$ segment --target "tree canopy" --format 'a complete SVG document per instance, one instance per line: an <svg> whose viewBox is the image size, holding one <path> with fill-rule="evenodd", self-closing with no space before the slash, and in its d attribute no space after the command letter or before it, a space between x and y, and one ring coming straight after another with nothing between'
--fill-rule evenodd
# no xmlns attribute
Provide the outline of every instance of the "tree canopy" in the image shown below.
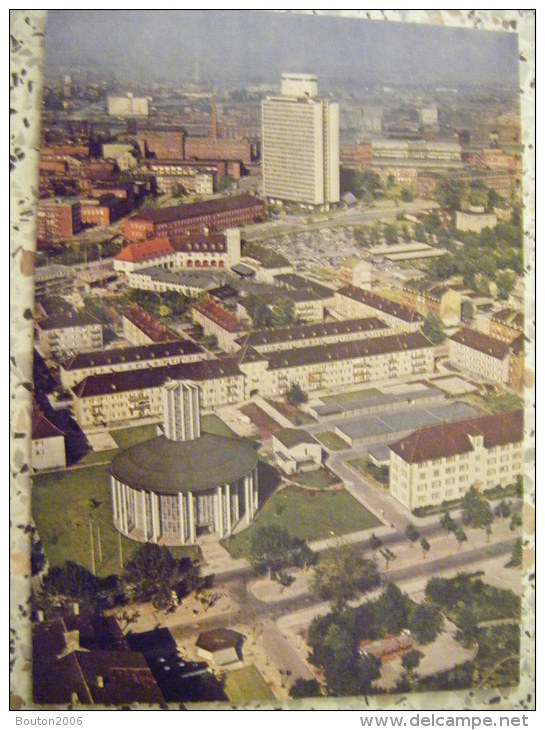
<svg viewBox="0 0 545 730"><path fill-rule="evenodd" d="M163 609L171 605L173 591L179 599L202 586L202 581L198 567L188 559L177 560L167 548L154 544L147 543L141 546L134 554L124 570L123 579L130 593L134 599L142 601L150 600L155 607Z"/></svg>
<svg viewBox="0 0 545 730"><path fill-rule="evenodd" d="M408 625L409 629L419 643L423 644L432 643L435 639L442 629L443 621L440 611L433 605L426 603L422 603L415 606L409 619Z"/></svg>
<svg viewBox="0 0 545 730"><path fill-rule="evenodd" d="M325 600L331 600L340 604L355 598L358 594L378 585L380 578L378 569L375 562L365 558L361 550L356 547L351 547L341 553L336 553L326 558L321 558L316 567L314 573L313 588L319 597Z"/></svg>
<svg viewBox="0 0 545 730"><path fill-rule="evenodd" d="M316 555L308 546L304 540L293 536L286 530L276 525L257 527L250 537L249 558L257 572L263 572L267 570L272 573L291 566L304 567L312 565L316 562Z"/></svg>

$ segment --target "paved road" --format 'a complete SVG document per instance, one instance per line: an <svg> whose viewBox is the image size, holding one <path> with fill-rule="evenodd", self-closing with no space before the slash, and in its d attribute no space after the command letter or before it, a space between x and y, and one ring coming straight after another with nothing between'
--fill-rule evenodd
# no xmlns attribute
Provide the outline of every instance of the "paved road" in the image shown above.
<svg viewBox="0 0 545 730"><path fill-rule="evenodd" d="M240 607L233 610L227 615L204 617L191 624L170 628L173 636L179 639L195 636L199 631L216 627L239 624L255 626L259 623L274 622L292 613L305 609L314 611L325 605L309 593L291 597L271 603L266 603L259 600L247 589L247 575L229 575L216 577L216 586L229 587L229 591ZM483 560L511 553L516 537L504 541L473 549L458 550L447 556L440 558L423 560L413 565L397 570L393 569L383 573L385 579L394 582L401 582L417 577L431 577L456 568L464 568Z"/></svg>
<svg viewBox="0 0 545 730"><path fill-rule="evenodd" d="M354 225L369 225L379 220L393 220L402 211L410 214L438 207L436 201L424 200L417 200L397 205L393 201L388 205L382 205L371 208L364 208L360 206L348 210L334 211L327 217L320 217L314 221L308 222L299 216L290 215L278 217L265 223L252 225L244 227L244 239L250 241L254 241L271 236L292 233Z"/></svg>

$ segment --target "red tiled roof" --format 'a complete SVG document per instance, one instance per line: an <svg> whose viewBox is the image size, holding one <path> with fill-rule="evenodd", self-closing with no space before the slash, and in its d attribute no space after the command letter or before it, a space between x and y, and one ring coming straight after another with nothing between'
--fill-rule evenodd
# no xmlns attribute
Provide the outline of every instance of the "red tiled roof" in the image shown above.
<svg viewBox="0 0 545 730"><path fill-rule="evenodd" d="M236 377L241 375L238 365L238 357L230 357L216 360L206 360L195 362L118 372L89 376L73 387L72 391L76 397L91 397L151 388L160 387L170 380L190 380L201 381L225 377Z"/></svg>
<svg viewBox="0 0 545 730"><path fill-rule="evenodd" d="M407 463L416 464L469 452L473 449L469 436L484 436L484 448L490 448L511 443L521 442L523 438L523 414L521 410L517 411L490 415L453 423L446 423L428 427L418 430L390 446L390 449Z"/></svg>
<svg viewBox="0 0 545 730"><path fill-rule="evenodd" d="M503 360L509 353L509 344L497 339L481 333L472 329L463 327L450 340L491 356L497 359Z"/></svg>
<svg viewBox="0 0 545 730"><path fill-rule="evenodd" d="M32 439L41 439L59 436L64 436L63 430L61 430L50 421L46 417L39 408L38 406L34 406L32 418Z"/></svg>
<svg viewBox="0 0 545 730"><path fill-rule="evenodd" d="M194 305L193 309L209 319L223 329L230 333L245 331L242 323L238 320L236 316L209 297L205 297L202 301Z"/></svg>
<svg viewBox="0 0 545 730"><path fill-rule="evenodd" d="M153 344L83 353L77 353L60 364L64 371L72 371L97 366L115 365L125 363L158 360L164 358L203 353L203 348L191 340L176 340L178 341L160 342Z"/></svg>
<svg viewBox="0 0 545 730"><path fill-rule="evenodd" d="M260 209L264 207L264 202L250 195L239 195L220 198L202 202L192 203L140 212L132 216L129 220L133 220L150 221L156 224L161 223L166 223L179 220L185 220L198 217L250 208Z"/></svg>
<svg viewBox="0 0 545 730"><path fill-rule="evenodd" d="M147 312L136 304L132 304L128 309L123 312L123 316L125 317L156 343L170 341L175 341L179 340L179 336L165 327Z"/></svg>
<svg viewBox="0 0 545 730"><path fill-rule="evenodd" d="M159 256L174 253L174 249L171 246L168 237L160 237L131 244L127 246L119 253L115 256L115 260L135 263L140 262Z"/></svg>
<svg viewBox="0 0 545 730"><path fill-rule="evenodd" d="M416 332L355 340L307 347L303 347L268 353L269 365L268 369L271 370L308 365L315 363L374 356L385 354L425 348L433 348L433 344L420 332Z"/></svg>
<svg viewBox="0 0 545 730"><path fill-rule="evenodd" d="M338 295L345 296L365 304L370 307L391 315L410 323L422 321L422 316L415 310L391 300L380 296L370 291L350 285L337 290Z"/></svg>

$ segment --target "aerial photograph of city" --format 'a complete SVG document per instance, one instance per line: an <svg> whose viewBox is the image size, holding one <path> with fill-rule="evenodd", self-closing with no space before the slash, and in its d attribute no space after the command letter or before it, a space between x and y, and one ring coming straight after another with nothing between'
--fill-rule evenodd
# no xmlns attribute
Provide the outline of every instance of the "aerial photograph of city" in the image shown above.
<svg viewBox="0 0 545 730"><path fill-rule="evenodd" d="M32 701L36 707L190 707L192 703L297 707L295 700L368 697L371 702L414 693L515 691L521 680L521 611L525 588L525 396L529 342L525 313L525 216L518 33L506 23L495 30L411 22L389 22L300 12L212 10L173 11L56 10L47 12L41 105L34 284L33 389L31 411L31 573Z"/></svg>

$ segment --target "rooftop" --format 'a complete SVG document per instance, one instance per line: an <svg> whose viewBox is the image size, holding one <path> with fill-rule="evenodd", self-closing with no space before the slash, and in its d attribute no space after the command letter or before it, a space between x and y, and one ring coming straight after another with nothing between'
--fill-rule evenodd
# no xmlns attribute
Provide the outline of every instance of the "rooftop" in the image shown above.
<svg viewBox="0 0 545 730"><path fill-rule="evenodd" d="M450 340L488 355L496 359L503 360L509 353L510 345L507 343L472 329L463 327Z"/></svg>
<svg viewBox="0 0 545 730"><path fill-rule="evenodd" d="M235 377L241 375L236 357L218 359L149 368L88 376L72 388L74 396L84 398L163 386L169 379L174 380L186 379L199 381L223 377Z"/></svg>
<svg viewBox="0 0 545 730"><path fill-rule="evenodd" d="M384 329L389 329L385 323L376 317L358 319L292 326L283 328L256 330L248 334L244 341L253 346L257 346L285 342L362 332L367 332Z"/></svg>
<svg viewBox="0 0 545 730"><path fill-rule="evenodd" d="M409 323L419 322L423 321L422 316L412 309L396 302L378 295L370 291L350 285L337 290L336 294L353 299L373 308Z"/></svg>
<svg viewBox="0 0 545 730"><path fill-rule="evenodd" d="M123 316L155 342L174 341L179 339L179 336L165 327L146 311L134 303L128 309L123 312Z"/></svg>
<svg viewBox="0 0 545 730"><path fill-rule="evenodd" d="M193 310L201 314L228 332L233 333L244 331L244 327L237 317L228 310L223 307L213 299L209 297L205 297L204 299L193 306Z"/></svg>
<svg viewBox="0 0 545 730"><path fill-rule="evenodd" d="M248 441L211 434L203 433L199 438L188 441L174 441L162 436L136 445L124 451L113 459L110 469L111 474L122 482L136 489L145 489L164 494L176 494L182 492L202 492L216 487L221 484L230 483L245 476L256 466L258 458L256 452Z"/></svg>
<svg viewBox="0 0 545 730"><path fill-rule="evenodd" d="M72 371L92 367L161 359L163 358L202 353L203 349L197 344L189 340L180 340L169 342L99 351L88 353L77 353L60 364L65 371Z"/></svg>
<svg viewBox="0 0 545 730"><path fill-rule="evenodd" d="M50 314L47 319L42 320L36 325L42 330L49 330L93 326L102 326L102 323L94 317L84 312L73 311L68 311L58 312Z"/></svg>
<svg viewBox="0 0 545 730"><path fill-rule="evenodd" d="M274 438L278 440L287 448L291 448L301 443L318 444L317 440L307 431L303 429L289 428L283 428L274 434Z"/></svg>
<svg viewBox="0 0 545 730"><path fill-rule="evenodd" d="M250 195L241 195L237 196L231 196L202 202L183 204L181 205L143 211L131 216L130 220L136 220L149 221L157 224L200 217L216 213L221 213L235 211L244 208L260 208L264 205L262 201Z"/></svg>
<svg viewBox="0 0 545 730"><path fill-rule="evenodd" d="M470 452L474 449L469 437L484 436L484 447L488 449L511 443L522 442L524 429L523 420L523 414L521 410L485 416L457 422L437 425L421 429L400 440L391 446L391 450L406 462L413 464Z"/></svg>
<svg viewBox="0 0 545 730"><path fill-rule="evenodd" d="M46 417L37 405L34 404L32 418L32 440L61 436L65 434Z"/></svg>
<svg viewBox="0 0 545 730"><path fill-rule="evenodd" d="M220 651L224 649L232 647L236 648L243 638L242 634L226 628L218 628L200 633L196 642L196 646L206 651L213 652Z"/></svg>
<svg viewBox="0 0 545 730"><path fill-rule="evenodd" d="M137 263L156 257L174 253L174 250L171 246L168 237L163 237L143 241L131 244L122 249L122 251L115 256L115 260L119 261Z"/></svg>
<svg viewBox="0 0 545 730"><path fill-rule="evenodd" d="M420 332L369 338L358 340L321 345L269 353L269 370L300 366L323 362L373 356L391 353L424 348L433 348L432 343Z"/></svg>

